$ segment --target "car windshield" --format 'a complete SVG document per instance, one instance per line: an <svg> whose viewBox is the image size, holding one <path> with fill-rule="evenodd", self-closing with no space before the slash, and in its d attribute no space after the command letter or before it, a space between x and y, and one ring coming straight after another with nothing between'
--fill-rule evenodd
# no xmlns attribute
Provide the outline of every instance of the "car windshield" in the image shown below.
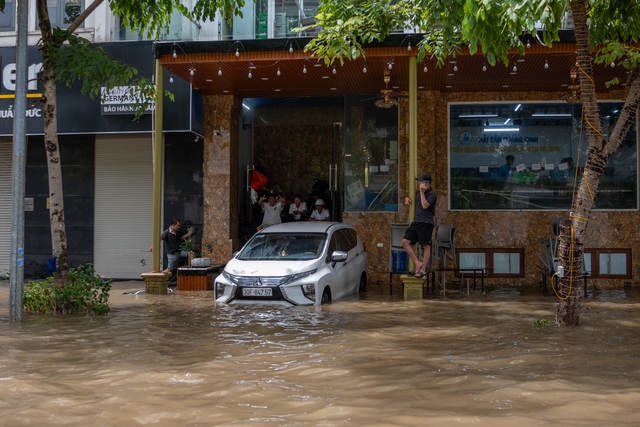
<svg viewBox="0 0 640 427"><path fill-rule="evenodd" d="M241 260L306 260L318 258L322 253L326 239L326 234L314 233L265 233L255 235L244 247L238 257Z"/></svg>

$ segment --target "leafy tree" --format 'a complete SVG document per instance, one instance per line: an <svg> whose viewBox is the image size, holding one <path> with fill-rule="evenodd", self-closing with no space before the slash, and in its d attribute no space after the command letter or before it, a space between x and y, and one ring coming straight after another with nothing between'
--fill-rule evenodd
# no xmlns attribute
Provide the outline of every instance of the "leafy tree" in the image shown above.
<svg viewBox="0 0 640 427"><path fill-rule="evenodd" d="M322 30L306 48L328 63L353 59L364 55L363 44L382 40L397 28L416 28L423 36L419 44L418 60L434 56L442 66L450 55L455 56L463 46L468 46L471 54L483 53L492 66L499 61L508 64L508 50L514 48L522 55L526 54L522 36L538 33L537 26L542 25L542 38L546 45L559 40L558 34L564 13L570 11L574 22L580 97L587 124L588 154L582 178L572 204L570 222L561 227L560 243L560 259L565 271L565 277L560 280L559 291L562 298L558 306L556 317L556 325L579 325L581 293L578 286L571 291L571 278L577 284L582 273L584 243L588 222L602 175L609 159L618 149L635 119L640 97L640 51L637 43L640 36L640 20L633 18L640 16L640 2L635 0L386 0L325 0L318 9L316 16L316 26ZM625 103L615 127L606 139L602 134L593 75L593 63L614 63L627 69L626 94Z"/></svg>
<svg viewBox="0 0 640 427"><path fill-rule="evenodd" d="M71 19L75 18L66 29L52 28L46 0L36 0L38 22L41 32L41 49L43 56L43 104L44 138L49 173L50 219L53 254L57 257L58 282L60 286L66 283L69 269L68 262L61 166L57 130L57 108L56 81L66 81L70 86L74 81L83 80L82 92L96 97L102 85L110 88L120 85L129 85L133 95L140 98L139 112L143 111L146 104L162 94L157 94L153 83L145 77L138 77L136 68L118 62L107 56L103 50L93 48L87 40L77 37L74 33L104 0L96 0L80 13L71 13ZM192 20L213 20L218 10L226 20L231 20L234 14L241 15L240 9L244 4L244 0L197 0L190 11L178 0L108 0L110 11L121 18L123 25L132 30L146 34L151 38L158 38L168 27L172 13L175 9Z"/></svg>

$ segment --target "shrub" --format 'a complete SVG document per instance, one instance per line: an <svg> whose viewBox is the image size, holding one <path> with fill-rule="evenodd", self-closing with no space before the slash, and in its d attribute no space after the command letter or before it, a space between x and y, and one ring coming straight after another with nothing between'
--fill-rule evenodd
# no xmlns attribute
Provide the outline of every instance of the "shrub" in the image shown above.
<svg viewBox="0 0 640 427"><path fill-rule="evenodd" d="M29 313L54 313L80 315L103 315L109 312L108 298L112 280L99 277L95 272L91 263L74 269L69 269L68 282L60 288L51 276L42 282L29 281L23 297L24 308Z"/></svg>

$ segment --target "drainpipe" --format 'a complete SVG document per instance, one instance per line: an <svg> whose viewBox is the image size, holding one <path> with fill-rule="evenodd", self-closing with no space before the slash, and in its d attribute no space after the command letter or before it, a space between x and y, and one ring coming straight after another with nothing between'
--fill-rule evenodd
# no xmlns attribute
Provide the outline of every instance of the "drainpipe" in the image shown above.
<svg viewBox="0 0 640 427"><path fill-rule="evenodd" d="M153 231L152 242L154 250L152 254L152 271L156 271L160 269L160 258L161 248L160 235L162 230L161 217L162 183L163 149L163 107L164 89L163 68L157 56L155 68L156 99L154 113L154 126L152 143L153 159L153 212L152 229Z"/></svg>

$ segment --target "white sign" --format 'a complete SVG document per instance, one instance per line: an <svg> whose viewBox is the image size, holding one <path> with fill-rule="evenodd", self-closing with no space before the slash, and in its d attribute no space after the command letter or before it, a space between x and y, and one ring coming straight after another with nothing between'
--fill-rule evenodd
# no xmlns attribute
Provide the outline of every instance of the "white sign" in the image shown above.
<svg viewBox="0 0 640 427"><path fill-rule="evenodd" d="M101 101L101 115L114 115L135 114L136 105L144 101L144 95L141 94L138 88L127 86L117 86L108 91L106 87L101 87L101 93L100 97ZM149 102L145 109L144 114L150 114L155 108L155 102Z"/></svg>

